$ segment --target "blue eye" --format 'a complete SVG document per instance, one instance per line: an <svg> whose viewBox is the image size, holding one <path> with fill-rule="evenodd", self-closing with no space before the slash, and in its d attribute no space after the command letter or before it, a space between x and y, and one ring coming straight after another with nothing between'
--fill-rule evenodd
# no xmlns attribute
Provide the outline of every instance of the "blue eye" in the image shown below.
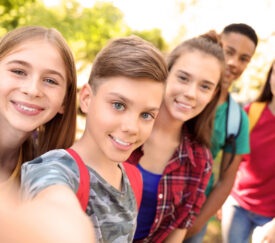
<svg viewBox="0 0 275 243"><path fill-rule="evenodd" d="M119 102L115 102L113 103L112 104L113 108L120 111L125 109L125 105Z"/></svg>
<svg viewBox="0 0 275 243"><path fill-rule="evenodd" d="M25 72L21 70L15 69L16 70L12 70L10 71L20 76L26 76Z"/></svg>
<svg viewBox="0 0 275 243"><path fill-rule="evenodd" d="M185 82L188 81L187 77L183 76L179 76L180 80Z"/></svg>
<svg viewBox="0 0 275 243"><path fill-rule="evenodd" d="M154 119L153 115L149 113L145 112L141 114L141 115L144 120L149 120Z"/></svg>
<svg viewBox="0 0 275 243"><path fill-rule="evenodd" d="M211 89L208 85L202 84L201 87L205 90L210 90Z"/></svg>
<svg viewBox="0 0 275 243"><path fill-rule="evenodd" d="M48 78L46 78L45 81L46 82L50 84L58 85L56 84L58 84L55 80Z"/></svg>

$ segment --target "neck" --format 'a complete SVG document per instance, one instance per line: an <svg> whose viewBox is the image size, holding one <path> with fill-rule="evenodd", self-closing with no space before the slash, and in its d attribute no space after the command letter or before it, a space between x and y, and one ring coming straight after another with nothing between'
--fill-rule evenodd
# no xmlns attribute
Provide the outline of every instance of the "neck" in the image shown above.
<svg viewBox="0 0 275 243"><path fill-rule="evenodd" d="M121 182L122 174L121 170L118 165L118 161L117 163L107 158L95 142L91 137L85 130L83 135L72 147L80 156L85 164L94 170L103 178L110 184L114 187L119 190L121 190Z"/></svg>
<svg viewBox="0 0 275 243"><path fill-rule="evenodd" d="M180 140L182 127L184 123L184 122L177 120L172 117L170 113L167 109L166 105L163 102L160 109L160 110L155 122L152 133L154 134L156 132L159 134L165 134L165 136L169 139L170 137L170 139L179 141Z"/></svg>
<svg viewBox="0 0 275 243"><path fill-rule="evenodd" d="M1 133L0 142L0 171L2 172L4 171L5 176L8 177L11 175L16 166L18 162L20 149L22 145L29 135L30 134L22 133L9 133L11 132L4 129L0 129L0 135Z"/></svg>
<svg viewBox="0 0 275 243"><path fill-rule="evenodd" d="M221 93L218 103L218 105L220 105L226 102L229 92L227 88L223 88L221 89Z"/></svg>

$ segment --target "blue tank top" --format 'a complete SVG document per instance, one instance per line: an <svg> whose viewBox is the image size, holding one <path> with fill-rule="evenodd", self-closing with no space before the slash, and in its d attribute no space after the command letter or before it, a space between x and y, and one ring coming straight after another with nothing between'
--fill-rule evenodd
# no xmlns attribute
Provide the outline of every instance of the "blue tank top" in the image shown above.
<svg viewBox="0 0 275 243"><path fill-rule="evenodd" d="M135 240L145 238L149 233L155 217L156 212L157 200L158 185L162 175L160 174L155 174L144 169L138 163L137 167L141 173L142 174L143 184L143 192L142 199L138 215L137 222L137 227L134 238Z"/></svg>

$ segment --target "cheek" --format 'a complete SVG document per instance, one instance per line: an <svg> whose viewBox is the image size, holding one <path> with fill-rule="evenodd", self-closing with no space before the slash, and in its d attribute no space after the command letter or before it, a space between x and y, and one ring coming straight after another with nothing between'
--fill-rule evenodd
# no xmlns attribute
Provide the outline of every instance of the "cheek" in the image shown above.
<svg viewBox="0 0 275 243"><path fill-rule="evenodd" d="M154 122L149 123L151 124L145 124L141 125L140 132L140 138L142 144L143 142L144 144L145 140L147 140L150 135L152 131Z"/></svg>
<svg viewBox="0 0 275 243"><path fill-rule="evenodd" d="M214 91L208 94L205 94L199 95L199 102L198 102L200 105L200 112L204 110L204 109L210 102L213 99Z"/></svg>

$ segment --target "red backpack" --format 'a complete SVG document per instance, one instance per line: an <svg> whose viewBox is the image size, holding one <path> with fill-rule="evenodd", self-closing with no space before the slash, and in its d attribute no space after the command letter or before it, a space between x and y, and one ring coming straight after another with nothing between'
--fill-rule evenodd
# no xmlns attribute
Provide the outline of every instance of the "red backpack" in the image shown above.
<svg viewBox="0 0 275 243"><path fill-rule="evenodd" d="M65 150L75 159L79 169L80 178L79 187L76 195L80 203L83 210L86 211L86 210L88 203L89 198L90 182L89 172L88 169L85 164L80 157L77 152L70 148ZM139 211L140 204L141 202L143 186L142 177L140 173L136 167L126 162L122 163L129 180L135 196L137 204L137 208Z"/></svg>

